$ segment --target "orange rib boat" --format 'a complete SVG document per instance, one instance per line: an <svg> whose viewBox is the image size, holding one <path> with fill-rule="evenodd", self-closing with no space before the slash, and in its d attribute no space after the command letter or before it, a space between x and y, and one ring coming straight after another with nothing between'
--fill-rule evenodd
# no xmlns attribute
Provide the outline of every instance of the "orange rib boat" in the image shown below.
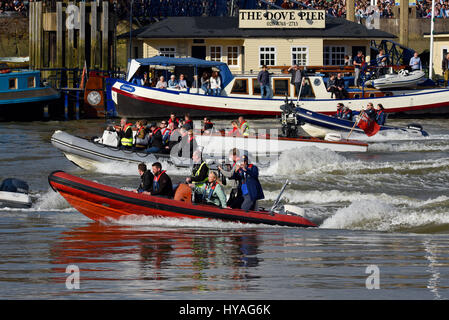
<svg viewBox="0 0 449 320"><path fill-rule="evenodd" d="M123 217L132 215L176 218L203 219L216 219L226 221L298 227L317 227L314 223L297 214L282 214L266 211L247 211L239 209L221 208L212 205L194 204L189 202L136 193L108 186L74 176L62 171L55 171L49 175L48 179L51 187L58 192L68 201L70 205L89 218L96 221L104 221L110 219L118 220Z"/></svg>

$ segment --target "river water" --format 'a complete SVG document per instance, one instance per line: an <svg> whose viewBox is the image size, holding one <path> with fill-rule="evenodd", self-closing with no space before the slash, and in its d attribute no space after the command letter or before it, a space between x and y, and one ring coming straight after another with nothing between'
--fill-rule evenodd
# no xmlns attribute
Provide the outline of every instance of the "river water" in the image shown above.
<svg viewBox="0 0 449 320"><path fill-rule="evenodd" d="M63 170L72 174L122 188L135 188L139 181L136 168L125 165L110 165L93 172L84 171L71 163L49 141L54 130L63 130L76 135L89 137L100 134L105 124L103 120L57 121L21 123L0 123L0 179L15 177L28 182L35 201L31 209L0 208L0 299L191 299L195 300L246 299L288 300L305 299L449 299L449 119L424 119L416 120L392 119L390 125L402 125L418 121L430 133L430 137L420 138L395 134L379 135L369 138L353 135L370 143L368 153L340 153L308 147L292 150L280 156L279 161L261 169L261 179L266 199L260 205L270 207L287 177L291 182L282 201L305 209L305 216L318 224L319 228L309 229L238 224L226 222L152 218L133 218L101 224L93 222L69 206L63 198L49 187L47 177L53 170ZM277 120L253 120L251 125L256 128L279 126ZM169 168L168 173L180 181L188 171ZM79 270L79 287L69 285L75 283L71 277L73 270Z"/></svg>

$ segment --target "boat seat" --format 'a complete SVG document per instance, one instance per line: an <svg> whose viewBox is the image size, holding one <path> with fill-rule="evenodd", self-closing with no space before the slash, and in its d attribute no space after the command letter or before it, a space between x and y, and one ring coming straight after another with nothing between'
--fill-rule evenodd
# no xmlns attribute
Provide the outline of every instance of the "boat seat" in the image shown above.
<svg viewBox="0 0 449 320"><path fill-rule="evenodd" d="M186 203L191 203L192 201L192 191L188 185L181 183L183 184L179 184L178 188L177 188L174 196L174 200L188 202Z"/></svg>

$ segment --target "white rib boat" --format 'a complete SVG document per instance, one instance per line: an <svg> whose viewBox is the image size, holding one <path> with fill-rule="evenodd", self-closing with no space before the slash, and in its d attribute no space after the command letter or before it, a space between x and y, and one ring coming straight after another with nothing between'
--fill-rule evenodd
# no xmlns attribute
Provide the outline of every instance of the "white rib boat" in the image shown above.
<svg viewBox="0 0 449 320"><path fill-rule="evenodd" d="M419 84L425 81L426 79L424 71L418 70L410 72L406 70L402 70L397 74L387 74L376 79L367 81L365 85L370 85L377 89L392 88L399 88L414 87Z"/></svg>

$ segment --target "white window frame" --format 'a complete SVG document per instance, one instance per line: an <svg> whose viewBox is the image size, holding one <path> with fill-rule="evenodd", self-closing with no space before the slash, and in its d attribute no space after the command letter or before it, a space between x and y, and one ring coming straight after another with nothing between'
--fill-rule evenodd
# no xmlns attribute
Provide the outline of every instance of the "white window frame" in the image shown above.
<svg viewBox="0 0 449 320"><path fill-rule="evenodd" d="M176 57L176 47L172 46L162 46L158 48L158 50L159 56L172 57ZM168 51L165 51L166 50Z"/></svg>
<svg viewBox="0 0 449 320"><path fill-rule="evenodd" d="M295 65L295 64L303 66L307 66L309 62L309 48L306 46L292 46L291 49L291 65ZM298 54L305 54L305 61L302 65L302 63L298 63L298 59L297 58L295 62L294 54L295 55ZM295 53L294 50L296 49L304 49L300 52L296 51Z"/></svg>
<svg viewBox="0 0 449 320"><path fill-rule="evenodd" d="M336 66L340 65L344 65L344 56L347 55L347 46L341 45L342 46L336 45L325 45L323 48L323 65L336 65ZM341 63L331 63L335 61L334 60L332 56L332 48L343 48L343 52L340 53L343 55ZM326 48L329 48L329 62L332 62L326 64L325 58L326 52Z"/></svg>
<svg viewBox="0 0 449 320"><path fill-rule="evenodd" d="M240 50L239 46L227 46L226 49L226 61L228 65L228 66L233 67L239 67L240 63L239 64L240 59L239 58L240 54ZM236 54L236 64L230 64L229 61L229 48L235 48L237 49ZM232 59L234 59L233 57Z"/></svg>
<svg viewBox="0 0 449 320"><path fill-rule="evenodd" d="M276 66L277 60L277 48L274 46L266 46L262 47L263 46L259 47L259 64L260 66L264 65L271 66ZM267 59L266 56L263 60L261 56L263 54L274 54L273 63L274 64L268 63L267 64L266 60L271 60L271 58ZM263 52L263 49L270 49L270 51ZM261 61L264 60L264 62Z"/></svg>
<svg viewBox="0 0 449 320"><path fill-rule="evenodd" d="M209 52L210 60L213 61L221 62L222 61L223 53L223 47L218 45L213 45L209 46ZM220 56L219 59L213 59L212 56L212 48L219 48L219 52Z"/></svg>

